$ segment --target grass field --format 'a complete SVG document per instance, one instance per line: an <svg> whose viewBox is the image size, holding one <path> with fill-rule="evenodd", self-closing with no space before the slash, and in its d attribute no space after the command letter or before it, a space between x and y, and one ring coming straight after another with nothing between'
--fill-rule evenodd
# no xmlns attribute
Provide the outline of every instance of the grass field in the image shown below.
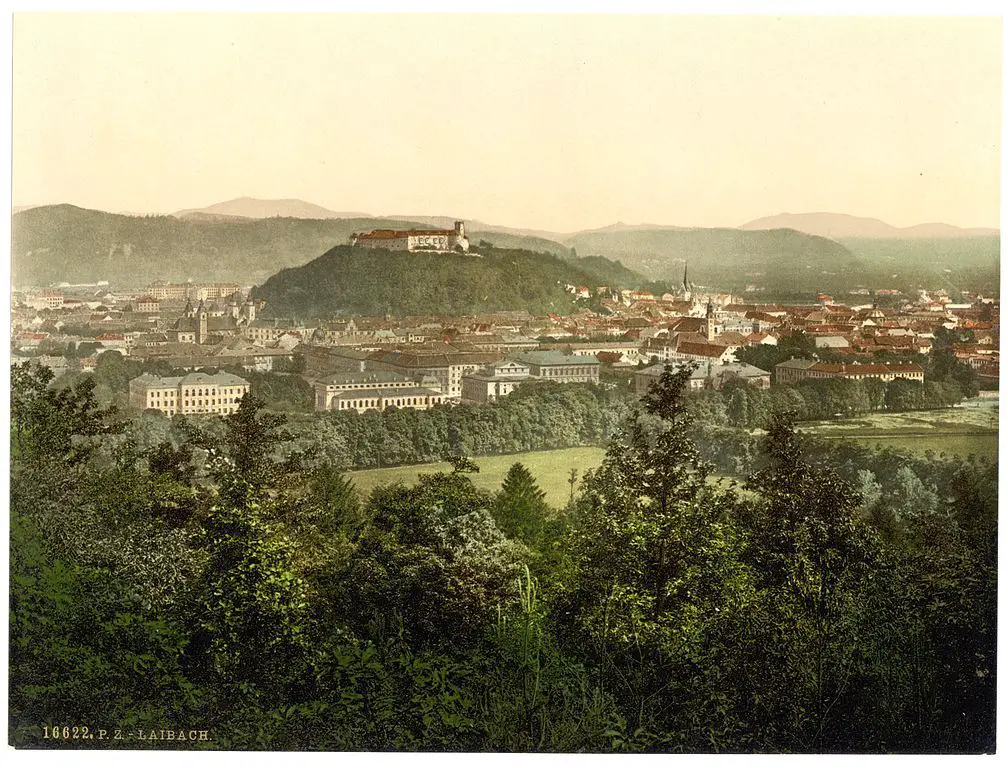
<svg viewBox="0 0 1007 768"><path fill-rule="evenodd" d="M569 473L571 469L577 469L578 479L588 470L598 467L604 456L604 449L595 447L573 448L485 457L476 457L472 459L480 468L480 473L468 475L478 488L494 492L498 490L508 470L514 463L519 462L527 467L545 493L547 502L552 506L562 508L568 503L570 495ZM355 471L346 473L362 496L366 497L375 487L400 482L409 485L414 484L420 474L451 471L451 465L445 462L429 464ZM717 482L731 479L713 475L709 481Z"/></svg>
<svg viewBox="0 0 1007 768"><path fill-rule="evenodd" d="M875 414L864 417L822 422L807 422L799 425L799 429L815 436L832 439L852 439L867 445L908 450L923 454L928 450L965 457L971 454L996 460L998 455L998 405L986 402L982 407L957 408L902 414ZM570 496L569 471L575 468L580 478L585 471L599 467L605 451L595 446L473 458L481 472L470 475L476 487L496 492L510 467L517 462L523 463L536 479L550 505L564 507ZM401 482L411 486L421 474L451 471L451 465L447 462L347 472L362 496L366 497L376 486Z"/></svg>
<svg viewBox="0 0 1007 768"><path fill-rule="evenodd" d="M868 436L851 438L872 447L906 450L920 454L931 451L938 456L942 453L966 457L971 454L996 461L998 457L998 435L952 435L928 436L922 435Z"/></svg>
<svg viewBox="0 0 1007 768"><path fill-rule="evenodd" d="M998 402L988 401L975 406L898 414L876 414L860 417L833 421L801 423L800 429L818 437L833 439L852 439L867 445L908 450L921 454L931 450L938 455L942 453L965 457L971 454L996 460L998 456Z"/></svg>
<svg viewBox="0 0 1007 768"><path fill-rule="evenodd" d="M575 448L497 456L479 457L473 459L480 468L480 473L469 475L477 487L494 492L498 490L509 468L516 462L521 462L528 468L546 494L547 502L554 506L563 507L568 502L570 493L569 476L570 469L577 469L579 478L585 471L599 467L604 455L604 449L593 447ZM354 471L347 474L363 497L375 487L400 482L412 485L420 473L451 472L451 465L445 462L440 463Z"/></svg>

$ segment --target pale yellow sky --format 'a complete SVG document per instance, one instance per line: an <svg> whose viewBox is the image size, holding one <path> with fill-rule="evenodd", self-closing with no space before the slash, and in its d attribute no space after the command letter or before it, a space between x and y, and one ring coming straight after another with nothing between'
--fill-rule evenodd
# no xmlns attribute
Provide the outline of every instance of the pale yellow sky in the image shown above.
<svg viewBox="0 0 1007 768"><path fill-rule="evenodd" d="M997 19L783 17L407 15L20 15L14 19L13 110L13 204L64 202L112 211L169 212L239 197L298 197L338 211L462 216L500 224L568 231L622 221L702 226L736 226L756 217L783 212L830 211L878 217L897 227L938 220L962 226L999 226L1002 30Z"/></svg>

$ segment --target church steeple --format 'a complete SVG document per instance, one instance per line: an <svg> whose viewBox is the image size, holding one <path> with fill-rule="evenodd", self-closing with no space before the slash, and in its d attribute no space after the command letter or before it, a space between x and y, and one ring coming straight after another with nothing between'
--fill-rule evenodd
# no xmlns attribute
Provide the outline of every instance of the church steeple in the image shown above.
<svg viewBox="0 0 1007 768"><path fill-rule="evenodd" d="M712 299L708 298L706 310L706 337L708 342L712 342L714 338L714 315Z"/></svg>

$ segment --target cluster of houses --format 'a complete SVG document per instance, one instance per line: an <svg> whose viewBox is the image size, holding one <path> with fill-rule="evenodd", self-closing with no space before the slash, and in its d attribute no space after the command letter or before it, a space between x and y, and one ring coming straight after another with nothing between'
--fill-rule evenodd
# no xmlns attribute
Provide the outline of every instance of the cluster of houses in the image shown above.
<svg viewBox="0 0 1007 768"><path fill-rule="evenodd" d="M690 387L715 388L739 378L760 387L812 378L922 378L921 367L891 365L892 358L930 353L941 328L955 333L954 354L988 382L998 382L999 357L998 302L980 297L954 305L940 295L925 295L892 308L839 305L828 295L809 305L751 304L726 294L654 296L642 291L595 288L599 303L568 315L535 316L521 310L474 316L344 317L310 323L261 317L260 308L240 286L224 283L159 283L131 295L115 294L104 284L86 293L49 289L16 295L12 315L12 360L34 358L59 372L93 370L101 354L112 349L137 361L162 361L187 371L238 366L250 371L271 371L279 360L303 359L302 375L315 389L317 410L424 409L443 402L493 402L528 381L599 382L602 369L633 373L640 389L668 363L689 362L696 368ZM738 350L755 345L772 345L799 331L822 352L840 352L850 361L842 365L815 359L791 361L771 373L738 363ZM59 349L74 344L78 353L63 355ZM168 398L154 398L167 413ZM184 395L174 406L184 409Z"/></svg>

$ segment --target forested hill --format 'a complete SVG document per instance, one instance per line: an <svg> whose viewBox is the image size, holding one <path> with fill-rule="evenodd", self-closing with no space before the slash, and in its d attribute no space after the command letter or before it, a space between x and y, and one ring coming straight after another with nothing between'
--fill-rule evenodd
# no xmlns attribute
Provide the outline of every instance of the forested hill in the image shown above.
<svg viewBox="0 0 1007 768"><path fill-rule="evenodd" d="M839 290L857 282L864 272L864 266L859 258L843 245L831 240L790 230L745 231L734 229L634 229L627 230L584 232L568 238L564 244L575 248L581 256L598 255L620 260L627 266L654 280L681 281L684 265L688 261L690 278L698 284L740 291L748 284L770 291L798 291Z"/></svg>
<svg viewBox="0 0 1007 768"><path fill-rule="evenodd" d="M479 255L406 253L338 246L303 267L282 270L253 291L254 297L266 300L265 315L302 318L357 314L368 315L475 314L494 311L524 309L535 314L570 311L574 298L564 290L566 283L594 287L600 284L611 284L613 275L622 275L640 286L645 279L608 260L567 260L548 254L512 249L500 249L482 245L477 248Z"/></svg>
<svg viewBox="0 0 1007 768"><path fill-rule="evenodd" d="M331 219L270 218L258 219L216 217L129 216L79 208L71 205L41 206L16 213L12 220L12 279L16 287L41 286L59 282L81 283L107 280L114 286L141 286L155 279L225 281L246 284L260 283L279 269L300 266L340 244L347 243L351 233L381 228L426 228L419 222L369 218ZM500 245L566 254L564 247L538 238L473 232L470 236L475 244L482 235L491 240L506 238Z"/></svg>
<svg viewBox="0 0 1007 768"><path fill-rule="evenodd" d="M895 289L905 292L921 289L944 288L954 295L963 290L996 295L1000 284L1000 234L982 236L923 239L869 238L844 238L841 242L861 260L870 272L869 282L873 287Z"/></svg>

